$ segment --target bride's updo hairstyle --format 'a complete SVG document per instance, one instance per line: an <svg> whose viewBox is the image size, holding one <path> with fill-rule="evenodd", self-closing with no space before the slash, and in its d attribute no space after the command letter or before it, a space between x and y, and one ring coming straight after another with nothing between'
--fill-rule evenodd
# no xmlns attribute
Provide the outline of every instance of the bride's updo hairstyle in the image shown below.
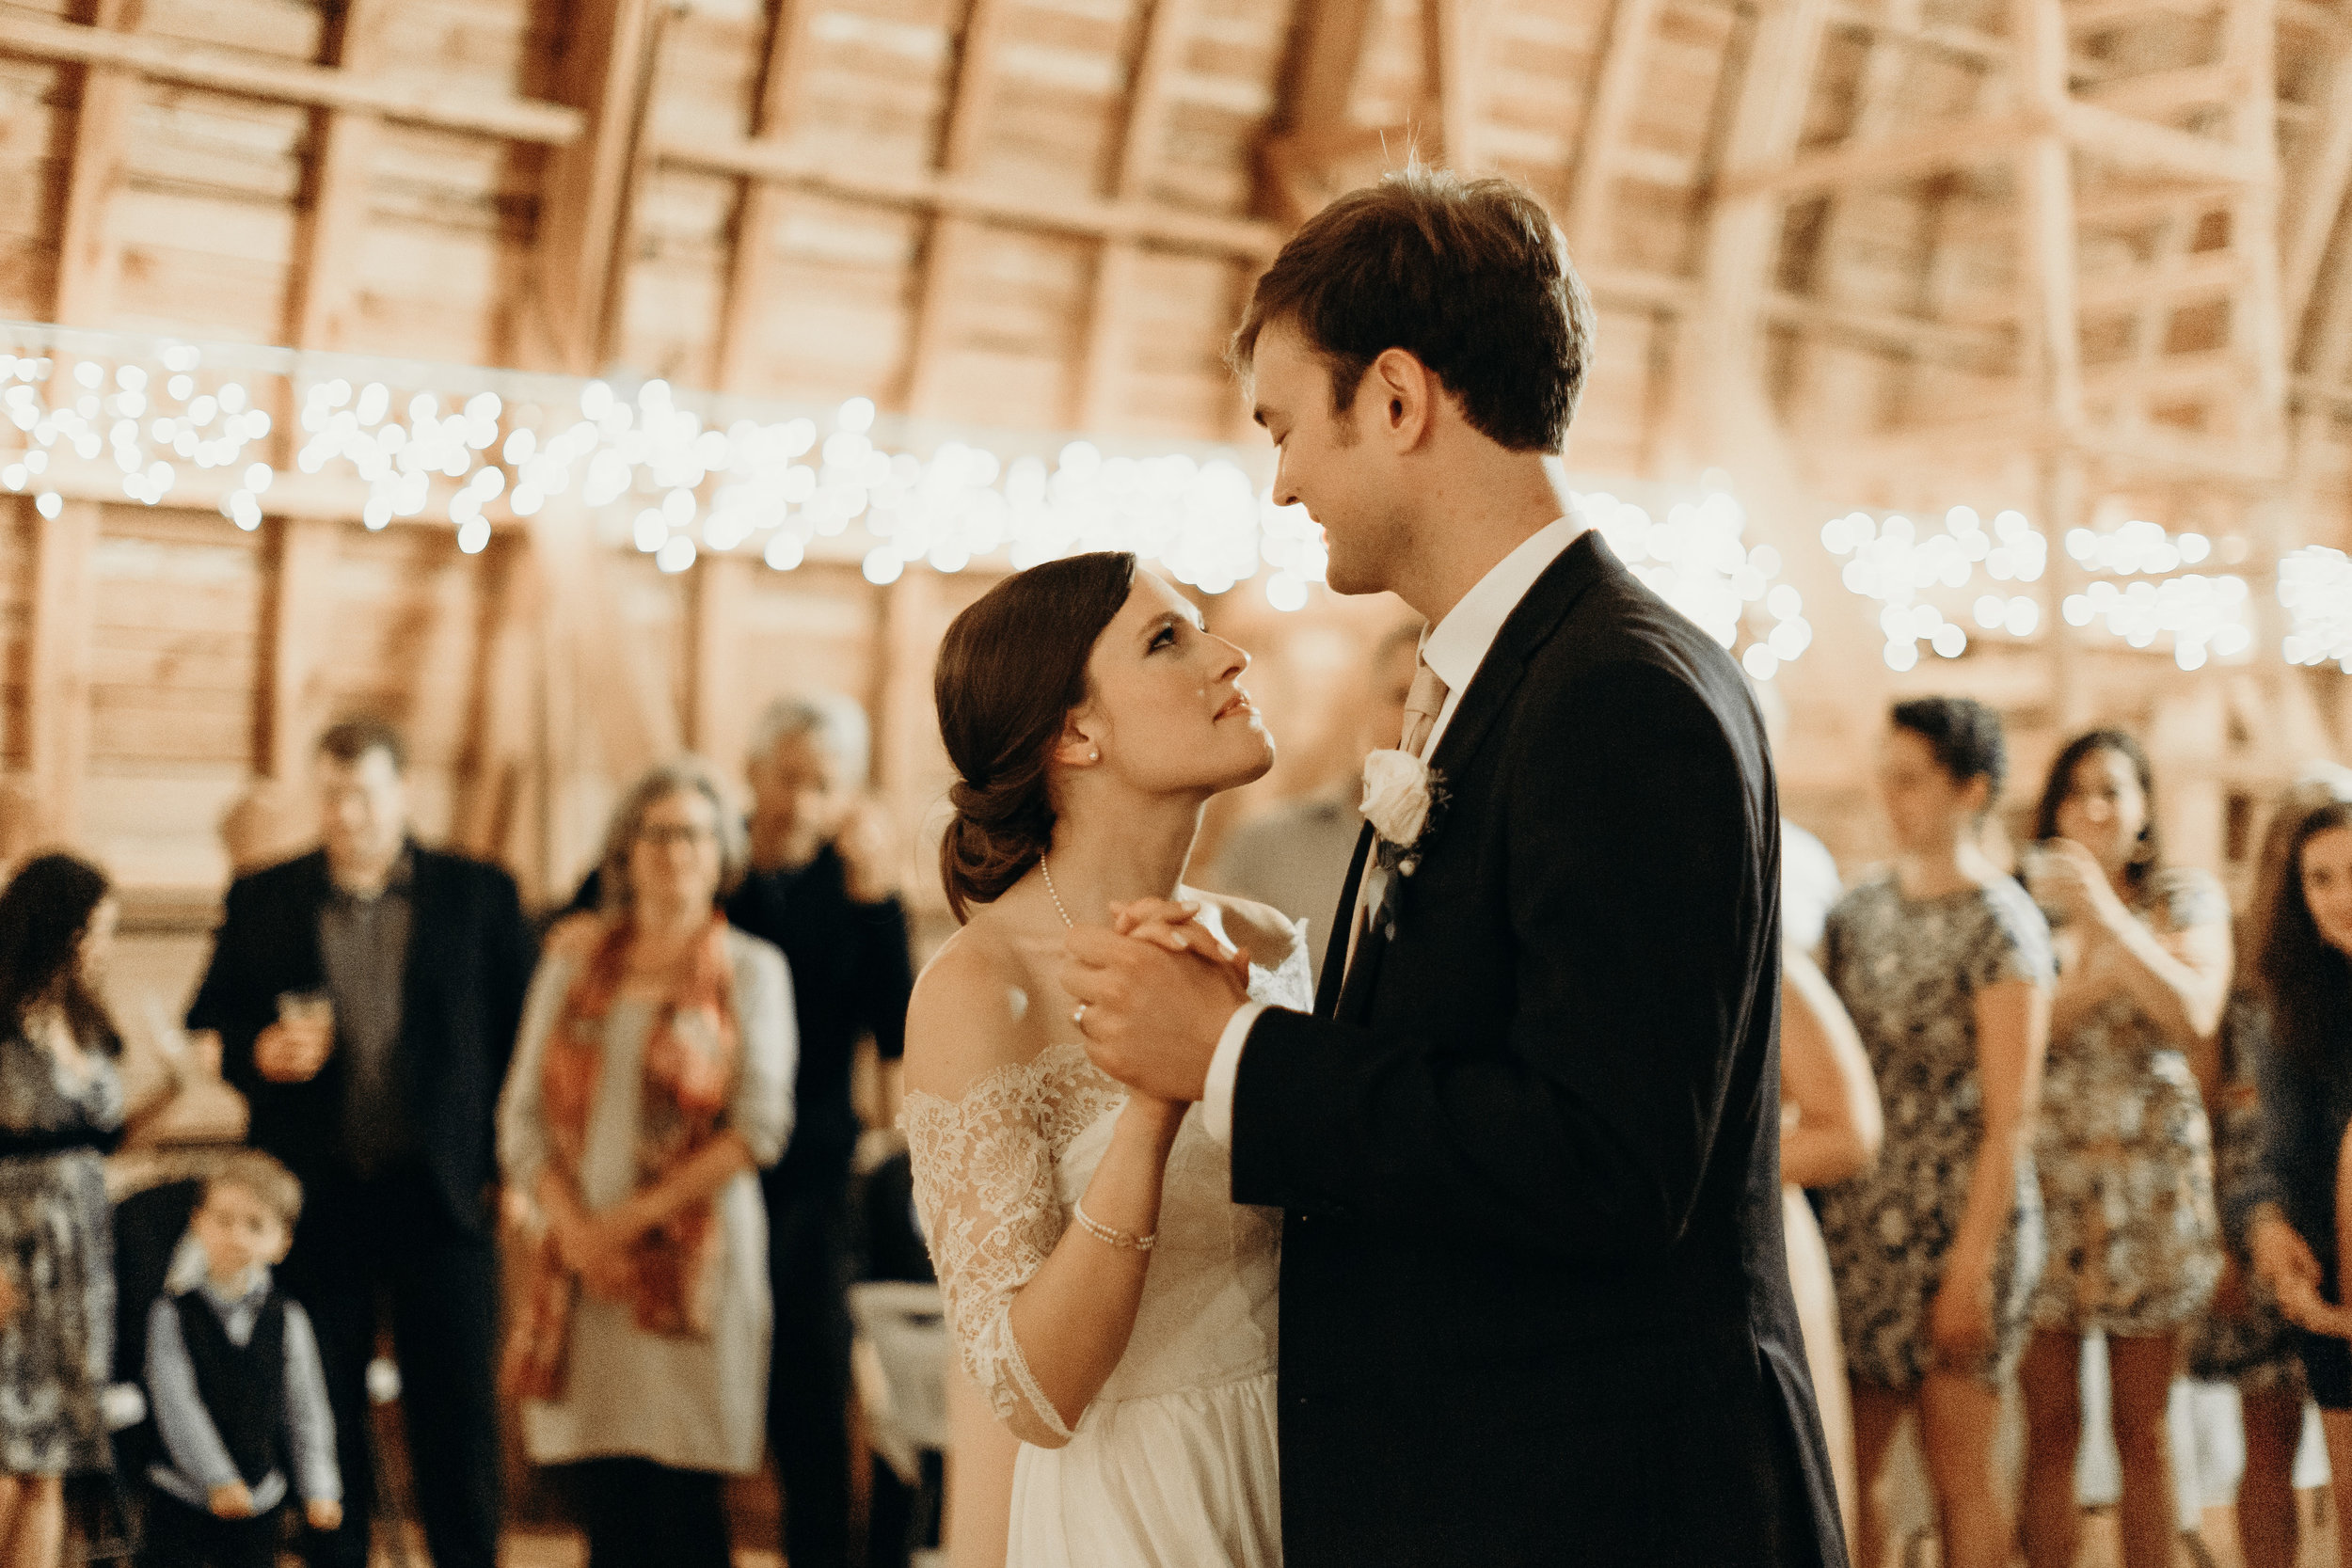
<svg viewBox="0 0 2352 1568"><path fill-rule="evenodd" d="M968 920L970 904L993 902L1014 885L1049 847L1056 814L1049 788L1050 758L1070 713L1088 699L1087 665L1093 646L1130 595L1137 560L1132 553L1094 552L1067 557L1016 573L1001 581L957 616L941 642L933 686L942 738L958 776L947 797L955 812L943 835L940 864L946 894L959 924Z"/></svg>

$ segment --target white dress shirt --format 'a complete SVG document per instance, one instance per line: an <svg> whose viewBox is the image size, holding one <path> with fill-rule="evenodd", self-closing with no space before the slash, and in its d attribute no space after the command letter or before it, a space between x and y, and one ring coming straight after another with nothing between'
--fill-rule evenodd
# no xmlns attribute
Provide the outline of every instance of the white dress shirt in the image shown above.
<svg viewBox="0 0 2352 1568"><path fill-rule="evenodd" d="M1434 755L1466 691L1507 619L1536 582L1585 527L1580 519L1570 515L1558 518L1522 542L1478 581L1437 626L1424 633L1420 655L1446 688L1445 700L1421 754L1423 760ZM1203 1127L1218 1143L1231 1145L1233 1097L1241 1056L1250 1030L1266 1005L1248 1002L1236 1010L1224 1028L1207 1071L1202 1105ZM1375 902L1386 875L1368 862L1352 921L1360 921L1364 908Z"/></svg>

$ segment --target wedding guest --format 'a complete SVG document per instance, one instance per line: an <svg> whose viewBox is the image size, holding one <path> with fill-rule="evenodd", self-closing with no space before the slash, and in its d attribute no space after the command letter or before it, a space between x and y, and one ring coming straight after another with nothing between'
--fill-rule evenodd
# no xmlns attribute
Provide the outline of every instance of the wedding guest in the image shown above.
<svg viewBox="0 0 2352 1568"><path fill-rule="evenodd" d="M2054 761L2038 808L2027 882L2052 925L2059 969L2034 1154L2042 1197L2046 1261L2030 1307L2034 1329L2020 1371L2028 1433L2020 1519L2028 1568L2073 1568L2081 1528L2074 1481L2081 1427L2080 1351L2087 1333L2105 1334L2110 1371L2112 1430L2122 1468L2121 1535L2125 1568L2169 1568L2178 1528L2168 1423L2169 1397L2184 1330L2201 1313L2222 1269L2208 1121L2200 1085L2217 1081L2217 1032L2233 963L2228 898L2209 873L2164 864L2149 760L2137 741L2122 730L2098 729L2074 738Z"/></svg>
<svg viewBox="0 0 2352 1568"><path fill-rule="evenodd" d="M1827 922L1824 970L1861 1035L1884 1104L1884 1138L1875 1168L1826 1194L1822 1226L1836 1275L1852 1402L1860 1503L1855 1559L1862 1568L1883 1568L1885 1530L1872 1494L1902 1415L1916 1410L1947 1563L1958 1568L1996 1568L2006 1561L2012 1529L1992 1464L2001 1383L2024 1345L2026 1303L2042 1264L2041 1221L2029 1144L2046 1037L2053 964L2047 925L2024 890L1991 862L1979 841L2007 766L2000 722L1994 711L1967 698L1929 698L1897 704L1879 756L1878 787L1899 850L1894 864L1848 892Z"/></svg>
<svg viewBox="0 0 2352 1568"><path fill-rule="evenodd" d="M26 862L0 894L0 1562L35 1568L57 1562L63 1539L63 1476L111 1467L109 1441L99 1401L108 1380L115 1310L110 1215L102 1159L122 1137L125 1101L116 1067L120 1042L97 996L119 914L108 880L96 867L67 854L44 854Z"/></svg>
<svg viewBox="0 0 2352 1568"><path fill-rule="evenodd" d="M756 1171L776 1162L790 1130L795 1046L791 980L775 947L729 926L717 906L744 870L744 835L707 771L691 759L658 766L634 784L612 815L602 858L603 918L568 924L552 939L535 977L499 1116L501 1163L510 1190L532 1197L545 1225L507 1346L501 1383L522 1404L525 1445L533 1463L558 1466L588 1540L590 1568L724 1568L731 1559L722 1481L758 1468L771 1326L767 1237Z"/></svg>
<svg viewBox="0 0 2352 1568"><path fill-rule="evenodd" d="M2223 1275L2202 1322L2190 1337L2185 1358L2190 1377L2236 1386L2246 1457L2233 1510L2246 1568L2292 1568L2298 1558L2300 1530L2292 1473L2303 1428L2307 1391L2293 1333L2269 1289L2252 1272L2242 1234L2225 1226L2228 1251ZM2236 940L2236 980L2220 1031L2220 1087L2213 1105L2217 1195L2226 1220L2243 1212L2235 1198L2253 1177L2260 1153L2259 1059L2265 1049L2257 972L2271 913L2277 909L2293 833L2307 814L2333 800L2352 800L2352 770L2329 766L2287 787L2274 806L2255 864L2248 908Z"/></svg>
<svg viewBox="0 0 2352 1568"><path fill-rule="evenodd" d="M850 1505L848 1412L851 1331L845 1294L850 1275L849 1173L861 1129L850 1093L860 1038L871 1037L882 1072L882 1121L896 1120L895 1087L913 976L907 917L898 892L895 850L882 808L866 795L871 732L863 707L845 696L817 693L781 697L759 717L747 757L749 869L723 907L734 926L782 949L790 971L799 1042L794 1133L783 1155L760 1179L768 1221L770 1279L775 1316L767 1426L783 1500L784 1544L794 1568L847 1568ZM591 873L573 907L594 911L601 896L601 875Z"/></svg>
<svg viewBox="0 0 2352 1568"><path fill-rule="evenodd" d="M209 1176L189 1228L204 1259L200 1280L158 1297L149 1310L145 1373L163 1454L149 1471L148 1550L152 1568L276 1568L282 1516L293 1498L300 1498L304 1522L314 1530L337 1528L342 1513L333 1422L309 1316L273 1283L272 1265L283 1259L301 1204L301 1186L280 1163L257 1150L238 1150Z"/></svg>
<svg viewBox="0 0 2352 1568"><path fill-rule="evenodd" d="M1338 905L1363 827L1361 760L1370 751L1396 748L1404 735L1405 708L1418 664L1420 622L1393 627L1374 648L1351 767L1327 787L1308 797L1276 805L1238 828L1222 848L1204 885L1279 910L1293 920L1307 919L1318 953L1337 925Z"/></svg>
<svg viewBox="0 0 2352 1568"><path fill-rule="evenodd" d="M2311 1396L2320 1408L2339 1519L2352 1507L2352 1316L2340 1306L2338 1172L2347 1122L2352 1118L2352 800L2330 800L2295 814L2283 830L2286 868L2260 918L2255 973L2265 1026L2257 1065L2262 1141L2252 1170L2229 1195L2231 1229L2246 1236L2255 1276L2271 1291L2291 1323ZM2352 1531L2340 1532L2339 1560L2352 1565Z"/></svg>
<svg viewBox="0 0 2352 1568"><path fill-rule="evenodd" d="M366 1568L374 1489L367 1374L388 1304L419 1513L437 1568L492 1568L500 1518L499 1414L493 1387L501 1278L494 1231L493 1115L532 964L532 941L513 879L498 868L418 844L409 831L405 745L396 729L361 717L339 722L321 735L313 763L320 849L239 878L230 889L211 961L185 1022L221 1035L225 1075L250 1101L252 1143L285 1163L308 1194L280 1277L313 1324L335 1419L346 1505L341 1528L311 1534L304 1546L316 1568Z"/></svg>
<svg viewBox="0 0 2352 1568"><path fill-rule="evenodd" d="M1861 1175L1879 1155L1884 1123L1866 1049L1828 981L1805 955L1792 946L1784 954L1781 1048L1783 1111L1781 1160L1784 1187L1784 1227L1793 1290L1848 1539L1857 1530L1859 1491L1854 1471L1853 1430L1834 1278L1822 1235L1804 1190L1836 1185Z"/></svg>

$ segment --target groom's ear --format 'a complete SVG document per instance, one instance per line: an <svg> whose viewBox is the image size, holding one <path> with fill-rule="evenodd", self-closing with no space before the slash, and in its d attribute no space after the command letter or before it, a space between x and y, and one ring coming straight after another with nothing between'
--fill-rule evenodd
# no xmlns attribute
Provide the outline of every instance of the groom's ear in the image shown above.
<svg viewBox="0 0 2352 1568"><path fill-rule="evenodd" d="M1359 407L1370 399L1377 428L1384 433L1394 450L1406 451L1420 445L1429 433L1442 388L1425 364L1407 350L1391 347L1378 356L1368 370L1359 394Z"/></svg>

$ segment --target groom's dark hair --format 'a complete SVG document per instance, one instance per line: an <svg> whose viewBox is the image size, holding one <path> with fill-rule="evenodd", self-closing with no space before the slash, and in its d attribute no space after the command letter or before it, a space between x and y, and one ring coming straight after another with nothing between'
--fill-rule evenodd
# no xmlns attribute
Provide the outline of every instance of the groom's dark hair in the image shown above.
<svg viewBox="0 0 2352 1568"><path fill-rule="evenodd" d="M1471 181L1414 162L1372 185L1344 195L1307 221L1259 281L1226 356L1237 372L1248 374L1261 333L1271 324L1287 323L1298 330L1330 372L1334 415L1346 415L1367 370L1383 352L1395 347L1412 354L1457 398L1470 425L1509 451L1562 451L1586 376L1595 334L1592 307L1550 217L1532 192L1500 177Z"/></svg>

